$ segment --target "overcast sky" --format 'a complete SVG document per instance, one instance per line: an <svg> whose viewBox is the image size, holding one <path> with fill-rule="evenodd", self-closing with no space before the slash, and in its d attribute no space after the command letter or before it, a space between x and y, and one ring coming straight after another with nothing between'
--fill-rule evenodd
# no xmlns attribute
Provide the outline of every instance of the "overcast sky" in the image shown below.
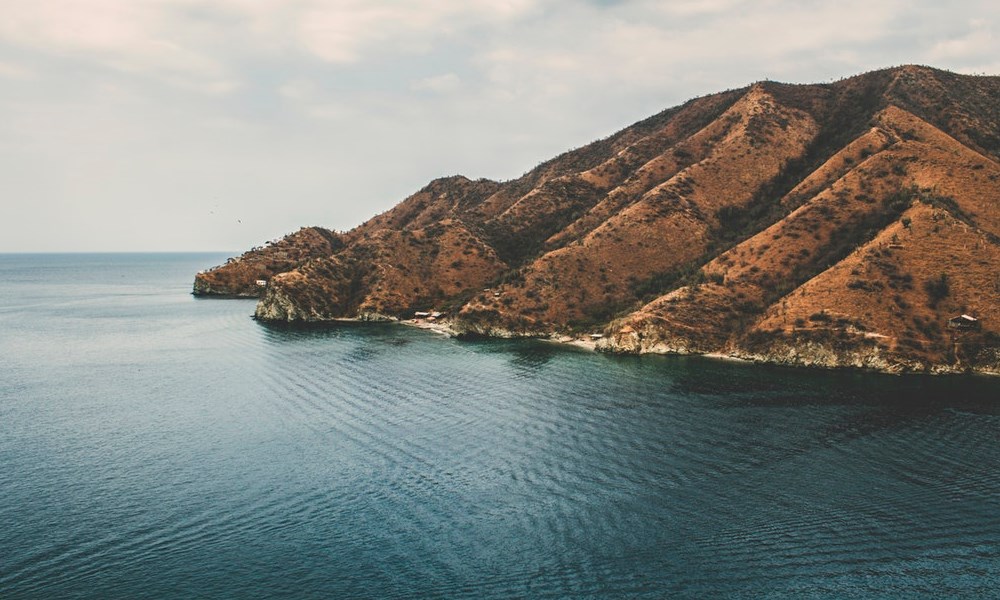
<svg viewBox="0 0 1000 600"><path fill-rule="evenodd" d="M0 0L0 252L242 250L310 224L345 230L390 207L435 177L458 174L504 180L519 176L544 159L599 138L689 98L766 79L793 82L821 82L877 68L909 63L926 64L965 73L1000 74L1000 3L993 1L793 0L550 0Z"/></svg>

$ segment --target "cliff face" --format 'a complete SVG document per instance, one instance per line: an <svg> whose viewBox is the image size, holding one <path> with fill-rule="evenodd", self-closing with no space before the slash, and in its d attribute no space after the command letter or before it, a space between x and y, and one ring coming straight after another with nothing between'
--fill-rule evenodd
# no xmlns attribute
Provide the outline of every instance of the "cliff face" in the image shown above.
<svg viewBox="0 0 1000 600"><path fill-rule="evenodd" d="M196 293L256 293L253 280L268 279L256 318L290 322L353 318L400 318L419 310L447 309L457 330L485 335L524 336L603 332L599 346L607 351L713 353L787 364L866 367L889 371L1000 371L1000 78L965 76L909 65L822 85L788 85L769 82L693 100L587 146L556 157L514 181L502 183L453 177L434 181L395 208L344 234L306 230L197 277ZM949 328L949 320L964 313L977 318L973 327Z"/></svg>

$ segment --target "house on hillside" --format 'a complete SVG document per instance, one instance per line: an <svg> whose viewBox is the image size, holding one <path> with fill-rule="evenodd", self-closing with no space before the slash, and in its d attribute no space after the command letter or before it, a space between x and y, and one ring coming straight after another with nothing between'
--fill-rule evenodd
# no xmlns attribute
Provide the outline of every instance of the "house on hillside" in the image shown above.
<svg viewBox="0 0 1000 600"><path fill-rule="evenodd" d="M964 330L978 330L980 326L978 319L967 314L963 314L953 318L948 321L948 327L953 329Z"/></svg>

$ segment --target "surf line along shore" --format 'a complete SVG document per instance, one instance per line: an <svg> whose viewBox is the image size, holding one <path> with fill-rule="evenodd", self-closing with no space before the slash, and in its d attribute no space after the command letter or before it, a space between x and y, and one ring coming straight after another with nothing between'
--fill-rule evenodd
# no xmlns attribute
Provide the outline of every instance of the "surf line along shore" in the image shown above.
<svg viewBox="0 0 1000 600"><path fill-rule="evenodd" d="M462 337L463 333L453 327L450 321L445 319L431 320L419 318L403 319L396 321L400 324L430 331L449 337ZM576 337L567 335L557 335L555 336L540 336L532 339L573 346L592 351L596 351L598 338L591 335L580 336Z"/></svg>

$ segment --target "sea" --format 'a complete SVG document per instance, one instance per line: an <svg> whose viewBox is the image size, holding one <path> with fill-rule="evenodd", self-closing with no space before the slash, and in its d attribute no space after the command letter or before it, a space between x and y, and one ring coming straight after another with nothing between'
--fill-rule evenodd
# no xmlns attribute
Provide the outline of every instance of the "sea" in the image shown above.
<svg viewBox="0 0 1000 600"><path fill-rule="evenodd" d="M459 340L398 324L346 324L308 329L272 327L252 320L254 301L194 298L190 293L194 273L224 261L226 254L0 254L0 598L983 598L1000 596L1000 378L892 376L861 372L789 369L694 357L604 355L539 341Z"/></svg>

